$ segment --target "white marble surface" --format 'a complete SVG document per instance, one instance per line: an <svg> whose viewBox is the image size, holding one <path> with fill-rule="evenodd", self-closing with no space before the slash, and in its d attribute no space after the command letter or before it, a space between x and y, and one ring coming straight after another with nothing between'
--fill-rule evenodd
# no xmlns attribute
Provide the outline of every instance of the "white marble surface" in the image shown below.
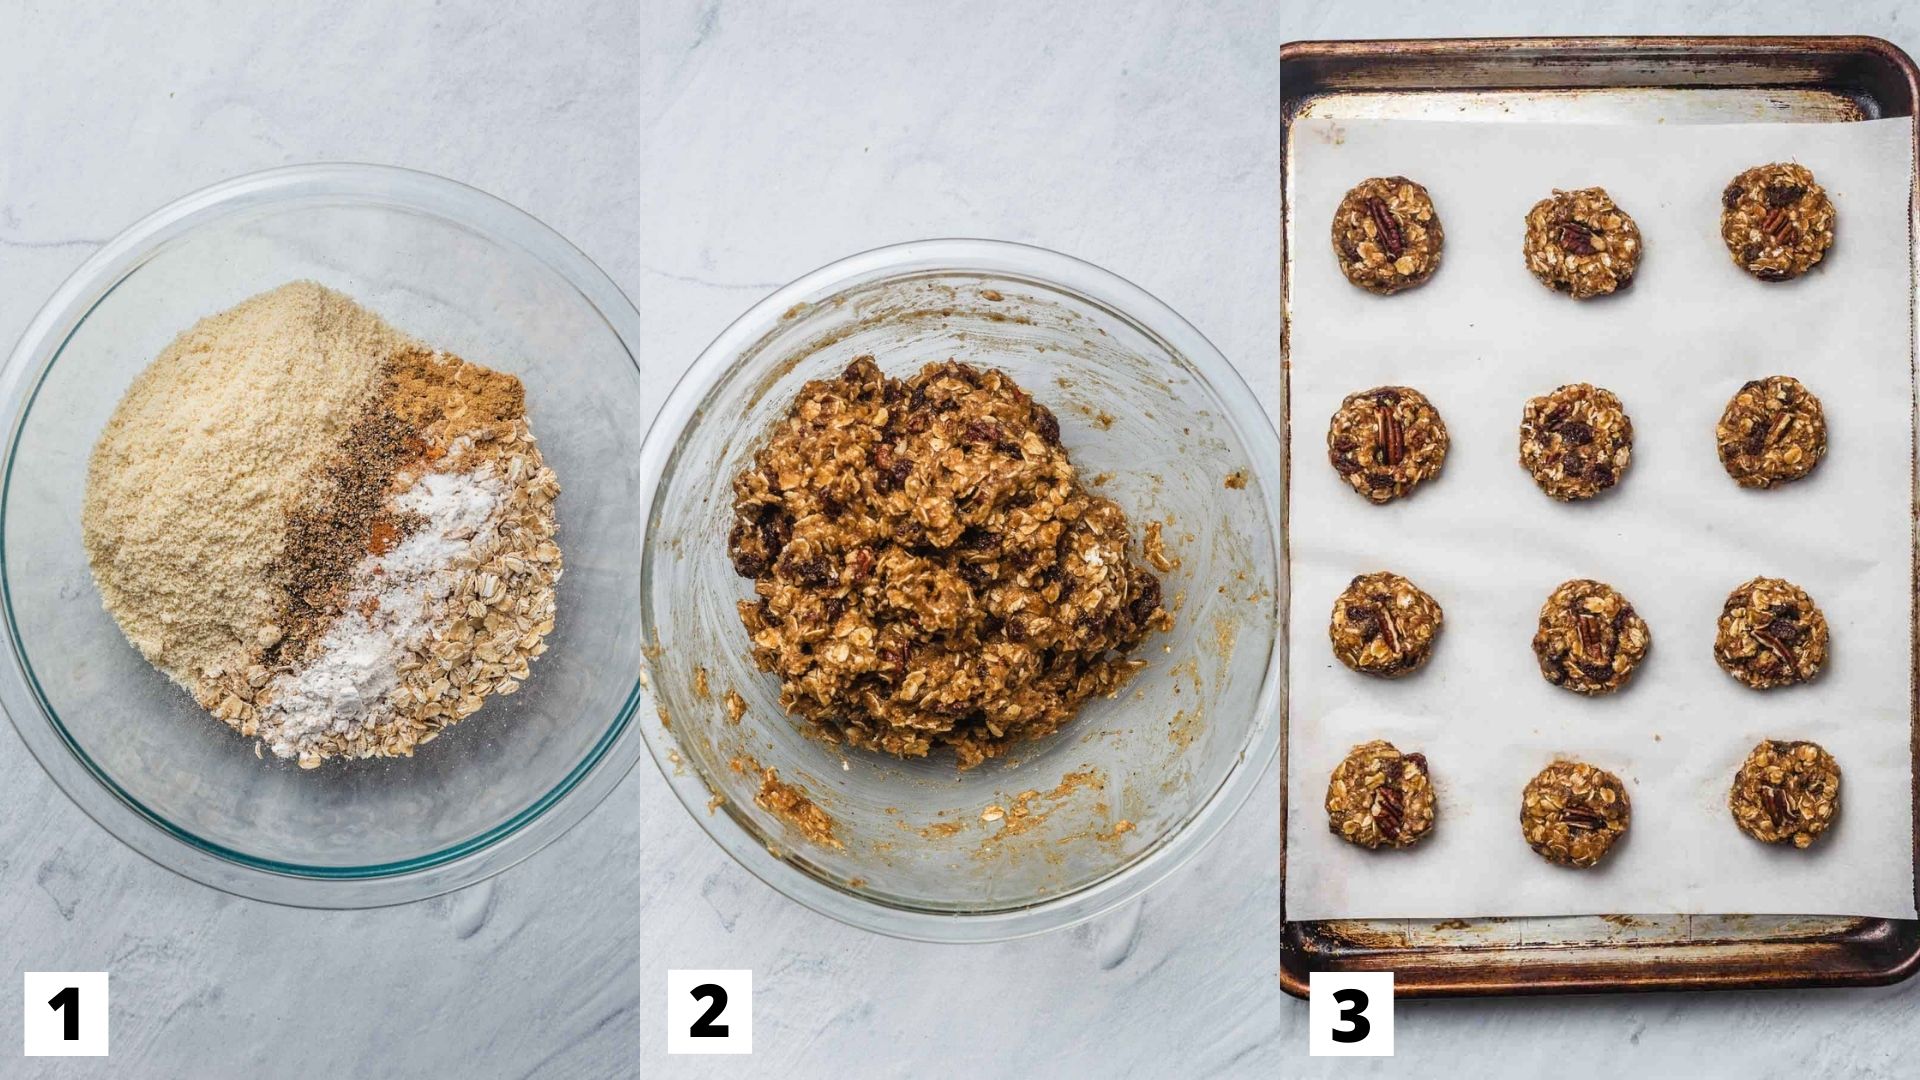
<svg viewBox="0 0 1920 1080"><path fill-rule="evenodd" d="M342 1077L351 1076L601 1077L631 1074L638 1047L638 788L632 778L568 836L498 878L449 897L386 910L331 913L286 909L227 897L150 864L93 824L52 786L7 725L0 748L0 1077ZM42 299L102 241L159 204L233 174L309 160L349 159L409 165L469 182L530 210L581 246L631 294L638 288L637 10L629 0L574 4L572 17L500 4L399 5L370 1L320 4L92 5L13 3L0 24L0 336L9 348ZM21 970L111 970L112 1056L107 1059L20 1059Z"/></svg>
<svg viewBox="0 0 1920 1080"><path fill-rule="evenodd" d="M778 284L862 247L934 235L979 235L1037 243L1099 262L1155 292L1208 334L1270 401L1277 393L1277 46L1295 38L1552 33L1872 33L1920 47L1920 21L1904 0L1870 0L1842 12L1792 4L1623 2L1556 6L1313 2L1067 7L1003 2L904 7L826 2L796 6L653 3L644 55L641 303L645 368L673 380L733 316ZM1073 931L1007 945L955 948L893 942L845 928L787 902L724 857L653 774L642 777L642 1066L658 1075L907 1076L1585 1075L1601 1067L1646 1075L1775 1075L1789 1068L1888 1077L1916 1049L1916 990L1463 1002L1402 1006L1396 1059L1308 1059L1304 1007L1277 991L1277 795L1250 804L1200 860L1135 904ZM756 1055L750 1060L664 1056L664 969L691 966L755 969Z"/></svg>

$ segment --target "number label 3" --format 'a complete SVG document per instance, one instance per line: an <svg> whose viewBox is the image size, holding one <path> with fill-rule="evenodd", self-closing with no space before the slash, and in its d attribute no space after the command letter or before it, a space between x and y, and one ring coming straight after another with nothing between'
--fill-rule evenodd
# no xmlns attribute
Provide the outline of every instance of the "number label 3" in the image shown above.
<svg viewBox="0 0 1920 1080"><path fill-rule="evenodd" d="M1310 975L1309 1006L1309 1051L1312 1056L1392 1056L1394 1052L1394 997L1393 974L1389 972L1315 972Z"/></svg>
<svg viewBox="0 0 1920 1080"><path fill-rule="evenodd" d="M676 969L667 971L667 1048L669 1054L750 1054L752 1050L752 971L744 970Z"/></svg>

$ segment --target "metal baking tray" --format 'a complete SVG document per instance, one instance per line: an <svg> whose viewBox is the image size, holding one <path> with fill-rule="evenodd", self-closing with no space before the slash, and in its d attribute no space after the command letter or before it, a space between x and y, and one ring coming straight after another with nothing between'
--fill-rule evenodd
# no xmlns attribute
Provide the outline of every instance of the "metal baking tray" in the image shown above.
<svg viewBox="0 0 1920 1080"><path fill-rule="evenodd" d="M1843 122L1915 115L1920 96L1920 71L1903 51L1885 40L1866 37L1622 37L1289 43L1281 49L1282 316L1283 422L1288 425L1290 291L1294 251L1315 257L1318 224L1292 221L1289 173L1296 118L1482 119L1509 122ZM1394 971L1397 994L1407 997L1875 985L1900 981L1920 970L1920 921L1828 916L1604 916L1422 920L1286 921L1284 900L1287 742L1282 724L1281 986L1294 997L1306 997L1309 971ZM1914 745L1920 759L1920 689L1916 686ZM1920 788L1915 786L1916 837L1920 837ZM1920 548L1916 546L1916 582L1920 582Z"/></svg>

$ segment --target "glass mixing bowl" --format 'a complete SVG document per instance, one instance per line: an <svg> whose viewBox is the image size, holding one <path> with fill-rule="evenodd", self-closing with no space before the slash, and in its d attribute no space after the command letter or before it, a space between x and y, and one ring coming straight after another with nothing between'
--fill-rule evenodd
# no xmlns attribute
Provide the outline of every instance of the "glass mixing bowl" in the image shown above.
<svg viewBox="0 0 1920 1080"><path fill-rule="evenodd" d="M640 572L645 682L664 723L645 722L652 751L679 797L713 838L749 870L790 897L836 919L888 934L932 940L995 940L1066 926L1137 895L1201 849L1254 789L1276 752L1281 648L1278 634L1279 456L1276 435L1263 409L1221 354L1181 317L1138 287L1084 262L1033 247L974 240L939 240L870 251L811 273L755 305L706 350L664 404L643 447L645 538ZM1004 369L1055 413L1080 476L1123 507L1137 533L1158 520L1178 566L1161 575L1175 627L1139 648L1148 665L1115 698L1092 700L1062 732L964 772L949 753L909 761L825 743L779 710L777 680L755 669L735 604L753 593L728 562L731 484L806 380L831 376L865 353L895 377L948 357ZM809 841L776 789L761 797L768 768L832 817L833 844ZM747 705L737 724L725 705L730 690Z"/></svg>
<svg viewBox="0 0 1920 1080"><path fill-rule="evenodd" d="M11 436L0 462L0 596L4 601L0 699L29 748L58 785L94 819L137 850L183 875L237 894L308 907L359 907L416 899L489 877L548 843L600 802L636 760L638 626L632 616L639 538L637 315L629 301L586 257L533 218L487 195L445 179L392 168L324 164L242 176L187 197L134 225L88 260L37 314L0 376ZM103 608L81 545L81 508L90 449L128 385L180 330L247 297L300 277L341 290L429 344L524 378L531 423L563 488L557 507L566 570L558 586L556 627L523 692L490 703L407 759L335 762L311 771L255 755L254 746L212 718L136 653Z"/></svg>

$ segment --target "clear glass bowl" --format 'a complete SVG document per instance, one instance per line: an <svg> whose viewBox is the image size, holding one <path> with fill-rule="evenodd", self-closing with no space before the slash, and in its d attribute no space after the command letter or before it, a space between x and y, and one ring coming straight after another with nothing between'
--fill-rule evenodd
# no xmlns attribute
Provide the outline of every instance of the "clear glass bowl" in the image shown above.
<svg viewBox="0 0 1920 1080"><path fill-rule="evenodd" d="M0 376L0 396L13 434L0 461L0 597L5 601L0 699L29 748L58 785L101 825L159 864L231 893L307 907L361 907L412 900L481 880L531 854L596 806L636 761L638 627L632 617L639 539L637 315L628 299L582 254L533 218L492 197L445 179L392 168L323 164L248 175L188 196L131 227L86 262L38 313ZM522 693L495 700L407 759L331 763L311 772L255 754L253 745L210 717L134 651L102 606L81 545L81 508L90 449L129 383L180 330L249 296L301 277L341 289L416 338L525 379L531 423L564 489L557 504L566 571L558 588L556 628Z"/></svg>
<svg viewBox="0 0 1920 1080"><path fill-rule="evenodd" d="M940 240L869 251L809 274L752 307L709 347L663 405L643 448L645 535L640 587L646 682L667 723L644 723L654 755L678 796L712 837L752 872L790 897L839 920L892 935L933 940L997 940L1066 926L1137 895L1202 848L1252 791L1277 751L1281 646L1278 638L1279 446L1268 416L1221 354L1177 314L1136 286L1081 261L1037 248L977 240ZM1006 370L1056 414L1077 469L1124 508L1138 531L1157 519L1180 566L1162 575L1176 625L1141 648L1149 664L1118 697L1093 701L1059 734L963 773L949 754L905 761L821 742L779 711L777 680L755 670L734 603L753 594L728 563L731 481L806 380L835 374L863 353L896 376L949 356ZM755 801L762 779L756 765L799 787L833 818L840 848L807 841L790 822ZM740 723L730 723L722 698L731 688L748 704Z"/></svg>

